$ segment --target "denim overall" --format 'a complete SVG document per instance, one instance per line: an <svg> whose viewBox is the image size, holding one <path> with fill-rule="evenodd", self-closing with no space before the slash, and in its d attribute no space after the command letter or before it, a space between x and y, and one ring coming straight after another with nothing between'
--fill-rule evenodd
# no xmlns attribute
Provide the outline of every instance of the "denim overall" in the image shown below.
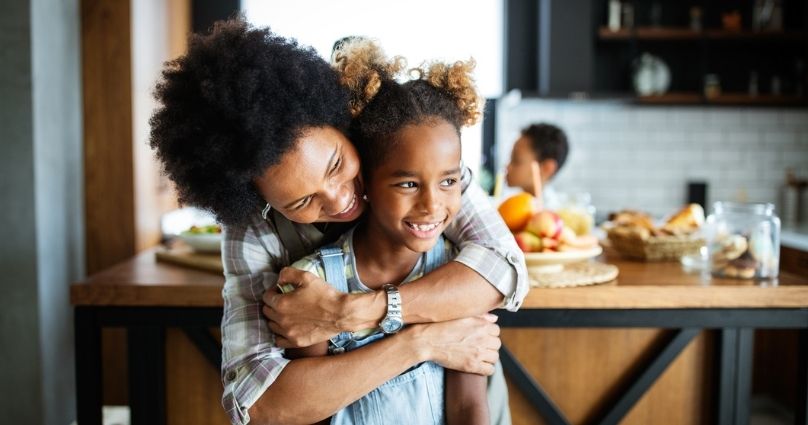
<svg viewBox="0 0 808 425"><path fill-rule="evenodd" d="M402 374L388 381L358 400L337 412L330 421L331 425L404 425L445 424L444 381L444 369L433 362L424 362L411 368ZM345 265L342 249L336 245L320 248L319 252L325 271L325 280L341 292L349 293L348 284L345 275ZM329 353L336 355L355 349L383 338L385 334L378 332L358 340L354 339L350 332L344 332L329 340ZM424 274L428 273L446 262L444 251L444 241L441 236L435 246L421 258L424 263Z"/></svg>

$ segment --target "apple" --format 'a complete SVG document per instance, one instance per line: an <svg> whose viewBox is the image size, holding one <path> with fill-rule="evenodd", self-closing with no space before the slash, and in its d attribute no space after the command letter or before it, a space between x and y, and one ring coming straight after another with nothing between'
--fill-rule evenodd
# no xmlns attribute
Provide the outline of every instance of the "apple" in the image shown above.
<svg viewBox="0 0 808 425"><path fill-rule="evenodd" d="M537 252L541 250L542 246L541 239L533 233L522 231L514 236L517 244L523 252Z"/></svg>
<svg viewBox="0 0 808 425"><path fill-rule="evenodd" d="M590 235L585 235L579 236L573 241L567 244L571 247L577 249L591 249L596 247L599 243L597 239L594 235L588 234Z"/></svg>
<svg viewBox="0 0 808 425"><path fill-rule="evenodd" d="M542 251L555 251L559 249L560 243L557 239L549 238L541 238L541 245Z"/></svg>
<svg viewBox="0 0 808 425"><path fill-rule="evenodd" d="M564 225L560 235L559 240L562 244L567 245L575 245L577 236L575 231L571 228L565 225Z"/></svg>
<svg viewBox="0 0 808 425"><path fill-rule="evenodd" d="M526 227L525 230L543 238L551 238L557 240L560 238L563 227L563 222L557 214L547 210L544 210L537 213L531 218Z"/></svg>

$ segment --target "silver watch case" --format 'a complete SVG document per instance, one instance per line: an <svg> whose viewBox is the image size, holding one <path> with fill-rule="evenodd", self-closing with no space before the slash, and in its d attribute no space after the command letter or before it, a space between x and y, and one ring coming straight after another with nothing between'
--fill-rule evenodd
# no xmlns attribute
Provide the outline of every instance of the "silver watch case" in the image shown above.
<svg viewBox="0 0 808 425"><path fill-rule="evenodd" d="M386 334L393 334L401 330L404 326L403 317L401 309L401 300L399 291L396 286L388 284L383 287L387 296L387 311L386 315L379 324L380 329Z"/></svg>

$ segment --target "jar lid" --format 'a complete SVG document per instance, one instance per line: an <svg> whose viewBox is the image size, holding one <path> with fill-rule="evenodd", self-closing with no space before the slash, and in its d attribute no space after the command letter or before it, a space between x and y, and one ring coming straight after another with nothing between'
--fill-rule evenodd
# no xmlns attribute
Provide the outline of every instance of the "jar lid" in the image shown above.
<svg viewBox="0 0 808 425"><path fill-rule="evenodd" d="M775 207L773 203L748 203L738 202L718 201L713 204L713 213L720 214L726 213L737 214L746 214L771 215L774 213Z"/></svg>

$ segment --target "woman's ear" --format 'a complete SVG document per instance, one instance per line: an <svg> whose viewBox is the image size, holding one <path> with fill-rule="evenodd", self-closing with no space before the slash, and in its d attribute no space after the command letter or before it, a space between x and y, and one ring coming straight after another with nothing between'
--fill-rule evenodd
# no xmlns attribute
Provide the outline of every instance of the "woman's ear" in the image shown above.
<svg viewBox="0 0 808 425"><path fill-rule="evenodd" d="M554 159L545 159L540 162L541 175L544 182L551 180L557 171L558 169L558 162Z"/></svg>

